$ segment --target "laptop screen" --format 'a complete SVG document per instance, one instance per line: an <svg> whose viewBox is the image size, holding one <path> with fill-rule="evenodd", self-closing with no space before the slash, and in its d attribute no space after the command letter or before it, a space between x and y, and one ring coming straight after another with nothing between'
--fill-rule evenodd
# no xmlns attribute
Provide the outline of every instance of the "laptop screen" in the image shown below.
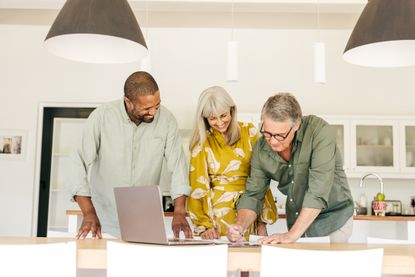
<svg viewBox="0 0 415 277"><path fill-rule="evenodd" d="M115 197L120 228L121 235L121 239L125 241L132 242L152 243L161 244L166 244L168 241L165 228L164 216L160 191L158 186L134 186L132 187L120 187L114 188Z"/></svg>

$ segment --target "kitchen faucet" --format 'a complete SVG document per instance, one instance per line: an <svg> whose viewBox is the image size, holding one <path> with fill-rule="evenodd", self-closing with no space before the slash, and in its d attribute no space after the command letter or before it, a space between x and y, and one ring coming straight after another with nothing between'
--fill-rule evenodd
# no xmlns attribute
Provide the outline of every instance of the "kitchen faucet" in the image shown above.
<svg viewBox="0 0 415 277"><path fill-rule="evenodd" d="M384 186L382 178L377 174L375 173L369 173L365 175L361 178L360 183L360 185L359 185L362 189L365 178L371 175L375 176L379 180L380 186L380 191L383 195L384 191Z"/></svg>

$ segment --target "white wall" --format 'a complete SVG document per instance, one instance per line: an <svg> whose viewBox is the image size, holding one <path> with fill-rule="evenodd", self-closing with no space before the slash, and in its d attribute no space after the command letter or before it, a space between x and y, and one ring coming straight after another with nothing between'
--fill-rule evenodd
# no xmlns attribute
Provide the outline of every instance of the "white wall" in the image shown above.
<svg viewBox="0 0 415 277"><path fill-rule="evenodd" d="M152 69L161 89L163 103L176 115L181 128L191 128L192 117L198 96L202 90L211 85L221 85L228 89L242 112L257 112L268 96L280 91L289 91L295 94L302 105L304 113L332 114L393 115L415 115L413 78L414 68L394 69L374 69L357 67L344 63L340 57L351 30L323 30L320 37L326 42L327 56L327 85L314 84L312 78L312 48L317 36L315 29L241 29L235 30L235 38L240 42L240 82L230 83L225 82L226 44L231 35L229 29L153 28L148 31L152 47ZM31 236L33 201L35 171L37 116L39 102L103 102L121 97L124 80L131 73L139 68L139 64L117 65L93 65L77 63L54 57L44 50L42 42L48 30L48 26L12 25L0 25L0 129L23 129L29 132L28 152L25 160L17 162L0 161L0 236ZM408 194L415 194L415 184L410 181L391 180L391 186L385 181L386 194L392 186L397 196L405 200ZM402 188L405 195L398 191Z"/></svg>

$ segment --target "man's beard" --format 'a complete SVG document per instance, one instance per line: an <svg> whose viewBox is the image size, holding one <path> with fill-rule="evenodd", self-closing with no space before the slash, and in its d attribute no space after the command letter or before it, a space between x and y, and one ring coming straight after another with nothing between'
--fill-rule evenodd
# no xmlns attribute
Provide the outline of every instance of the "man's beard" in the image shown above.
<svg viewBox="0 0 415 277"><path fill-rule="evenodd" d="M147 118L145 117L149 115L140 115L135 117L141 122L148 123L150 123L154 120L154 116L150 118Z"/></svg>

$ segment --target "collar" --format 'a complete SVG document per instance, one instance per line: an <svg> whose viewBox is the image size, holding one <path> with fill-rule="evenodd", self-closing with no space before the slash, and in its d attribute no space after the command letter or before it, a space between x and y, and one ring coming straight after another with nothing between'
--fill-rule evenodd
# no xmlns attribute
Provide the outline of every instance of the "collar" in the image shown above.
<svg viewBox="0 0 415 277"><path fill-rule="evenodd" d="M209 131L211 135L212 136L217 140L220 145L225 145L227 144L225 139L222 134L218 131L212 128L211 127L211 131Z"/></svg>
<svg viewBox="0 0 415 277"><path fill-rule="evenodd" d="M124 102L124 98L122 98L119 104L119 106L121 113L122 116L125 121L130 123L131 122L133 123L128 114L126 110L125 104Z"/></svg>

